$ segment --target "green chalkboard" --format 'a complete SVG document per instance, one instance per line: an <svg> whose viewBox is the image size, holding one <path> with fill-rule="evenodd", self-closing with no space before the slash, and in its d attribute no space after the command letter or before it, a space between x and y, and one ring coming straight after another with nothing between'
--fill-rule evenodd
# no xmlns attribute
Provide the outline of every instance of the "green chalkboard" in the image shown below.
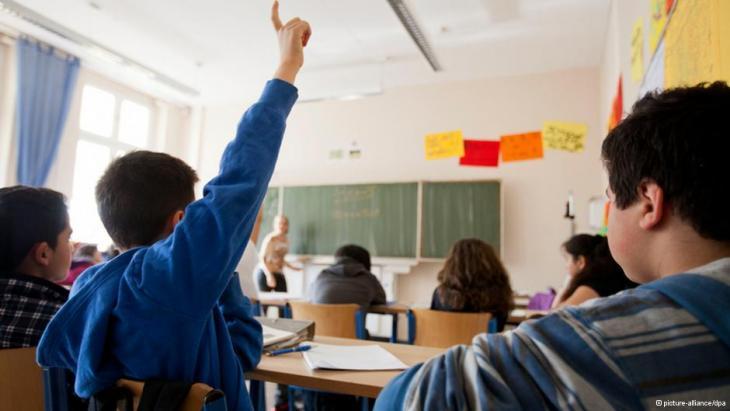
<svg viewBox="0 0 730 411"><path fill-rule="evenodd" d="M496 181L480 181L478 182L435 182L423 183L422 246L422 257L429 258L444 258L455 241L464 238L479 238L492 245L499 254L501 247L501 222L500 183Z"/></svg>
<svg viewBox="0 0 730 411"><path fill-rule="evenodd" d="M280 187L272 187L274 186L268 188L267 192L262 205L263 217L259 235L257 242L259 252L261 252L261 246L266 235L273 231L273 222L275 218L279 213L279 197Z"/></svg>
<svg viewBox="0 0 730 411"><path fill-rule="evenodd" d="M415 258L417 248L417 211L418 183L403 183L401 184L379 184L291 187L285 187L283 193L283 213L288 216L290 224L290 252L294 254L309 255L332 255L339 246L351 243L360 245L368 249L373 256Z"/></svg>

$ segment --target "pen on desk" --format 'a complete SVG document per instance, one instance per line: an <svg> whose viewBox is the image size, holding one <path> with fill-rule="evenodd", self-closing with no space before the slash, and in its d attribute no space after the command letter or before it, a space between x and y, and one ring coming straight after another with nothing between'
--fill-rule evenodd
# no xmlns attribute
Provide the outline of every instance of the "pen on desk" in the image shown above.
<svg viewBox="0 0 730 411"><path fill-rule="evenodd" d="M313 347L310 345L301 345L301 346L293 348L284 349L271 351L272 352L267 353L267 355L272 356L276 356L289 353L296 352L301 352L310 350Z"/></svg>

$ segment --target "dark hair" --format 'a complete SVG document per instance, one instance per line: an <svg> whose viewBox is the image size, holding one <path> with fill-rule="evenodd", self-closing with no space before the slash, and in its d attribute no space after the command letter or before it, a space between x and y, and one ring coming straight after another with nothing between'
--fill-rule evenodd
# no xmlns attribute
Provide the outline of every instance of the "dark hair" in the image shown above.
<svg viewBox="0 0 730 411"><path fill-rule="evenodd" d="M175 212L183 209L194 200L194 185L198 180L195 171L181 160L164 153L144 151L135 151L114 160L108 167L96 185L96 199L101 220L113 241L121 248L150 245L161 238L168 218Z"/></svg>
<svg viewBox="0 0 730 411"><path fill-rule="evenodd" d="M335 259L339 262L343 258L350 258L362 264L366 268L369 272L371 268L371 261L369 252L364 248L357 245L350 244L342 246L335 251Z"/></svg>
<svg viewBox="0 0 730 411"><path fill-rule="evenodd" d="M622 210L636 201L639 186L645 178L655 182L664 190L664 198L681 218L686 221L703 237L719 241L730 241L730 219L719 217L726 214L730 198L727 177L730 171L727 155L730 150L730 127L727 122L730 117L730 88L723 81L710 84L702 83L696 86L670 89L660 93L650 93L635 103L631 114L609 133L602 146L602 156L608 172L610 189L615 193L615 205Z"/></svg>
<svg viewBox="0 0 730 411"><path fill-rule="evenodd" d="M82 244L76 251L74 257L77 258L93 258L95 254L98 250L97 245L93 244Z"/></svg>
<svg viewBox="0 0 730 411"><path fill-rule="evenodd" d="M16 270L37 243L46 242L53 250L57 245L58 235L69 225L68 214L63 194L46 188L39 188L24 186L14 186L0 189L0 240L0 271L7 272Z"/></svg>
<svg viewBox="0 0 730 411"><path fill-rule="evenodd" d="M438 292L441 302L456 311L469 307L473 311L507 313L513 308L513 295L508 274L502 263L491 246L480 239L462 239L452 245L443 268L438 274L439 287Z"/></svg>
<svg viewBox="0 0 730 411"><path fill-rule="evenodd" d="M598 257L597 252L600 245L607 244L607 238L599 235L582 234L578 234L573 236L564 243L562 244L562 248L576 260L582 255L587 261L593 260L594 256Z"/></svg>
<svg viewBox="0 0 730 411"><path fill-rule="evenodd" d="M622 285L623 288L629 288L636 285L627 279L622 269L612 257L606 237L598 235L579 234L573 236L562 245L563 249L569 254L574 261L583 256L585 264L582 270L571 278L561 296L561 302L569 298L579 286L588 283L604 284L609 283Z"/></svg>

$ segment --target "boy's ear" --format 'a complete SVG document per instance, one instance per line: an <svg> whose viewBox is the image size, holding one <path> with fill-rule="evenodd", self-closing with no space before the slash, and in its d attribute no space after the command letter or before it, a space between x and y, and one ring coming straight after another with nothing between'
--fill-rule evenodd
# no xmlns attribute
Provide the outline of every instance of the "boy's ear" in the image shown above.
<svg viewBox="0 0 730 411"><path fill-rule="evenodd" d="M33 260L35 263L41 266L46 267L50 264L53 253L53 251L47 242L41 242L34 246L31 252Z"/></svg>
<svg viewBox="0 0 730 411"><path fill-rule="evenodd" d="M651 180L644 180L639 186L638 200L641 205L641 214L639 224L642 229L650 230L659 225L664 217L664 209L666 205L664 198L664 191L657 183Z"/></svg>
<svg viewBox="0 0 730 411"><path fill-rule="evenodd" d="M175 212L173 216L173 227L175 226L183 219L184 215L184 211L180 210L179 210Z"/></svg>
<svg viewBox="0 0 730 411"><path fill-rule="evenodd" d="M164 237L168 236L173 232L175 227L182 219L184 215L184 210L178 210L171 214L168 218L165 228Z"/></svg>

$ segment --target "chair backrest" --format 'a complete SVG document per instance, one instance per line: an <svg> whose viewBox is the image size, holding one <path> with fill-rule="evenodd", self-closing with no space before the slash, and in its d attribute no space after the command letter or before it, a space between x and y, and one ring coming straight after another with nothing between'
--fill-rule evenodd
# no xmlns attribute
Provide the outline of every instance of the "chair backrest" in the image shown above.
<svg viewBox="0 0 730 411"><path fill-rule="evenodd" d="M203 383L194 383L191 387L179 411L226 411L227 407L225 401L225 397L222 392L211 387ZM117 386L125 389L132 394L133 402L133 407L136 411L144 389L144 382L124 379L117 380Z"/></svg>
<svg viewBox="0 0 730 411"><path fill-rule="evenodd" d="M409 311L409 342L415 345L445 348L460 344L470 344L474 336L488 331L490 321L492 317L492 313L466 313L439 311L427 309L420 309L414 308Z"/></svg>
<svg viewBox="0 0 730 411"><path fill-rule="evenodd" d="M3 409L22 411L37 411L44 409L44 390L42 369L36 362L36 348L16 348L14 349L0 349L0 402Z"/></svg>
<svg viewBox="0 0 730 411"><path fill-rule="evenodd" d="M356 304L315 304L302 301L289 301L293 320L310 320L315 322L315 335L347 338L365 338L364 331L364 314L360 310L360 306Z"/></svg>

